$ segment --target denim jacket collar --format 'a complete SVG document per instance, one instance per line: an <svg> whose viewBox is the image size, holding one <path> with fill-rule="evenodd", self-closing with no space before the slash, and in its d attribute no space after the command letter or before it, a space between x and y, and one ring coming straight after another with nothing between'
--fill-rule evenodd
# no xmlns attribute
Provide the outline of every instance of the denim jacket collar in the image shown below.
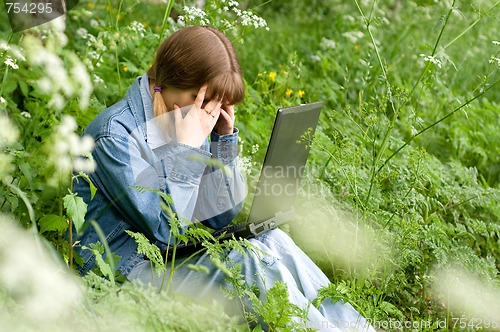
<svg viewBox="0 0 500 332"><path fill-rule="evenodd" d="M142 76L137 78L132 88L128 92L128 102L133 111L138 119L146 123L139 123L139 128L144 128L143 135L148 145L152 150L167 143L164 138L154 118L153 104L152 101L153 98L149 89L149 79L147 73Z"/></svg>

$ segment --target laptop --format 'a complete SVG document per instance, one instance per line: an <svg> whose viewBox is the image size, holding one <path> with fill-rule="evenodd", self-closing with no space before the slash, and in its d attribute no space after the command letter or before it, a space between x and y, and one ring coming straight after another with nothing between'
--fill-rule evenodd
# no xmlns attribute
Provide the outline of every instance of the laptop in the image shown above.
<svg viewBox="0 0 500 332"><path fill-rule="evenodd" d="M220 241L232 238L252 238L277 227L293 219L295 199L298 193L301 178L304 172L309 152L309 146L303 136L313 137L318 121L323 102L317 102L279 109L278 108L271 135L251 206L246 222L225 227L211 234ZM202 248L194 243L179 243L176 250L177 254L194 252Z"/></svg>

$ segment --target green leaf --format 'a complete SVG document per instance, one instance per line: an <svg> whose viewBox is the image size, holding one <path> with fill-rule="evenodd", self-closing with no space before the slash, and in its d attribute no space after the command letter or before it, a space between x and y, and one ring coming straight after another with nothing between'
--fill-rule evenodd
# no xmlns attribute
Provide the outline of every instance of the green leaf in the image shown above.
<svg viewBox="0 0 500 332"><path fill-rule="evenodd" d="M79 176L84 178L89 183L91 195L91 199L93 199L97 191L97 187L94 185L90 178L87 174L83 172L79 172Z"/></svg>
<svg viewBox="0 0 500 332"><path fill-rule="evenodd" d="M210 272L208 268L204 265L199 264L201 265L188 264L188 268L196 272L205 273L203 274L208 274Z"/></svg>
<svg viewBox="0 0 500 332"><path fill-rule="evenodd" d="M127 230L125 232L134 239L138 246L137 251L139 254L143 254L154 264L156 272L160 275L161 273L166 271L166 267L159 247L149 241L144 234Z"/></svg>
<svg viewBox="0 0 500 332"><path fill-rule="evenodd" d="M92 243L94 244L90 244L90 249L95 256L96 262L97 264L99 269L103 275L108 277L110 281L114 284L114 276L113 269L110 264L104 261L103 257L102 256L104 252L104 246L100 243Z"/></svg>
<svg viewBox="0 0 500 332"><path fill-rule="evenodd" d="M85 215L87 211L87 205L82 198L78 196L74 193L70 193L63 198L64 206L67 212L68 217L72 219L76 232L80 233L84 225Z"/></svg>
<svg viewBox="0 0 500 332"><path fill-rule="evenodd" d="M57 215L51 214L47 214L40 219L38 223L40 228L40 233L44 233L48 231L56 231L61 232L67 229L68 225L67 220L63 217Z"/></svg>

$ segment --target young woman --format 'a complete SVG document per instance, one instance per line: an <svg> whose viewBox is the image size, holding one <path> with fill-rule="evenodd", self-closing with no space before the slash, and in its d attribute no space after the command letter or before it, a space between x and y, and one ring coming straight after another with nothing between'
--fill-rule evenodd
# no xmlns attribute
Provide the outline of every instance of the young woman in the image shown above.
<svg viewBox="0 0 500 332"><path fill-rule="evenodd" d="M140 232L163 250L171 242L169 216L162 208L158 189L172 198L172 208L184 227L195 219L214 229L219 229L229 224L241 209L245 195L245 185L237 166L238 132L234 125L235 117L234 106L244 98L244 85L239 64L232 43L219 31L210 27L195 26L181 29L165 40L158 50L154 63L147 73L137 79L129 90L126 97L97 116L85 130L85 134L93 136L96 145L93 155L98 167L89 177L98 189L92 199L88 182L80 181L74 183L74 189L88 204L87 220L96 220L105 235L112 252L122 257L116 268L130 280L136 279L161 287L161 278L153 278L150 262L137 252L136 242L125 231ZM248 284L259 286L262 295L278 280L287 285L291 302L308 311L309 326L331 330L356 326L360 329L372 329L350 304L325 300L318 309L309 304L317 297L318 289L330 283L327 278L284 232L274 229L250 241L259 251L250 250L245 256L233 250L228 254L231 261L241 263L243 276ZM207 254L198 254L190 263L207 266L208 273L198 272L183 266L174 275L171 289L198 298L223 298L218 288L225 283L223 273L212 264ZM79 239L84 246L100 241L94 227L87 227ZM94 266L95 259L89 250L78 250L84 261L79 271L84 274Z"/></svg>

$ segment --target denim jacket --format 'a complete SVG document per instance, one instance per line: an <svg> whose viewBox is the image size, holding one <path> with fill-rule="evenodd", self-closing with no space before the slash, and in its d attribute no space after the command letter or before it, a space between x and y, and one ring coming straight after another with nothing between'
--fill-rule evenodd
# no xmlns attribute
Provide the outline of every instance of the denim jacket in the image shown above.
<svg viewBox="0 0 500 332"><path fill-rule="evenodd" d="M88 205L85 228L80 235L75 235L82 245L75 248L85 261L79 272L83 274L94 266L95 258L91 252L80 248L99 241L98 233L88 221L95 220L103 231L111 251L122 257L117 267L125 277L139 261L144 259L137 251L137 244L125 231L141 232L151 241L164 250L170 238L169 217L161 207L162 199L155 189L171 196L173 203L172 209L181 220L200 221L211 228L219 229L229 224L241 209L246 191L243 178L237 168L238 140L237 128L231 135L218 135L214 131L199 149L176 142L162 139L162 133L154 119L151 94L147 74L137 78L124 99L100 113L85 129L84 134L92 136L96 142L92 155L97 164L96 169L89 177L98 190L92 198L89 183L81 178L74 181L73 189ZM218 158L218 164L209 161Z"/></svg>

